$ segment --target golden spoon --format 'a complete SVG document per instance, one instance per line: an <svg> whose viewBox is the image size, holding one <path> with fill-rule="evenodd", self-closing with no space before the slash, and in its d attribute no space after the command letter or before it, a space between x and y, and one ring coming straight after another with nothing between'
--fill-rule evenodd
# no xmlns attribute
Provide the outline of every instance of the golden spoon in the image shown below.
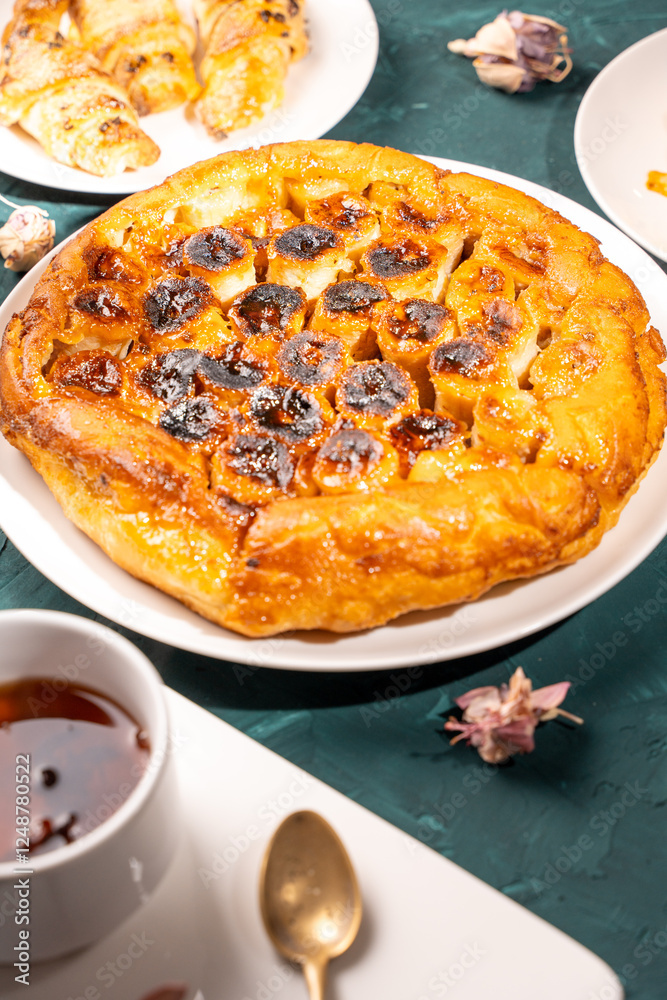
<svg viewBox="0 0 667 1000"><path fill-rule="evenodd" d="M327 966L330 959L343 953L355 938L361 921L362 905L356 877L349 857L341 841L329 824L314 811L299 811L288 816L275 832L265 854L260 880L260 903L263 920L268 934L276 948L289 960L302 965L311 1000L323 1000Z"/></svg>

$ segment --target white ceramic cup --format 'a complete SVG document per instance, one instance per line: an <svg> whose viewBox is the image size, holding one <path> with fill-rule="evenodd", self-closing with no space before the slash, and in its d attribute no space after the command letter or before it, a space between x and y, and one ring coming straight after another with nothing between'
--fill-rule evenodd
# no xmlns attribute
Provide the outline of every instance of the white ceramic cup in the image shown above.
<svg viewBox="0 0 667 1000"><path fill-rule="evenodd" d="M69 614L35 610L0 611L0 684L31 677L50 678L55 691L67 681L99 692L121 705L149 735L151 752L147 768L132 791L100 825L77 840L46 853L31 856L28 864L0 862L0 963L13 965L21 955L35 961L55 958L101 939L140 906L163 877L178 843L179 831L176 783L169 748L168 717L161 678L147 658L128 640L99 623ZM14 802L2 803L0 808L14 810ZM1 766L15 768L14 760L1 762ZM29 930L29 937L19 936L20 930ZM27 910L30 923L22 919Z"/></svg>

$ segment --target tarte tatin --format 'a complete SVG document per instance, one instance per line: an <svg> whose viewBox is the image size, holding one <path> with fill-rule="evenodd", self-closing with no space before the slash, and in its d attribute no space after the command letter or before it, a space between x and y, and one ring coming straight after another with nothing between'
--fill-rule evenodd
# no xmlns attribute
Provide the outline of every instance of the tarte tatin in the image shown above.
<svg viewBox="0 0 667 1000"><path fill-rule="evenodd" d="M2 431L42 475L67 515L128 572L172 595L208 619L251 637L316 627L344 633L375 626L406 612L473 600L499 582L542 573L587 555L614 523L659 450L666 420L663 344L633 281L601 255L598 241L528 195L468 173L449 173L404 152L344 142L314 140L227 153L179 172L159 186L127 198L87 226L52 259L24 312L11 318L0 353Z"/></svg>

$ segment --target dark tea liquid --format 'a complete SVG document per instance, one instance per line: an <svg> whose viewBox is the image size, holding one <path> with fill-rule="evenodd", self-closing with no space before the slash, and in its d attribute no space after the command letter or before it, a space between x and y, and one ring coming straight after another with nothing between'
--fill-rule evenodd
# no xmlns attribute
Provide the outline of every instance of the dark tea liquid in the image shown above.
<svg viewBox="0 0 667 1000"><path fill-rule="evenodd" d="M78 839L98 826L118 809L135 787L147 767L151 747L147 735L125 710L105 696L77 685L65 685L63 680L42 678L32 678L0 686L0 861L16 861L18 847L25 847L19 838L27 829L30 855L42 854ZM28 826L15 823L17 815L25 816L27 807L29 820ZM17 792L17 782L23 792L29 784L29 804ZM29 758L29 781L26 773L26 758Z"/></svg>

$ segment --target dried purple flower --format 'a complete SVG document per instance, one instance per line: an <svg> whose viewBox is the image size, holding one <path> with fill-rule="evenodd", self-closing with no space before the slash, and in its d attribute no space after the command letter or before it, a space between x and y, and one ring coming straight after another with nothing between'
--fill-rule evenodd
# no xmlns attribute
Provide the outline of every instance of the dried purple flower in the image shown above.
<svg viewBox="0 0 667 1000"><path fill-rule="evenodd" d="M544 722L561 715L580 724L583 720L558 707L565 697L571 682L562 682L533 691L531 680L526 677L522 668L518 667L510 679L509 685L503 684L499 687L487 686L474 689L456 699L456 704L464 710L461 722L451 717L445 724L445 730L460 732L449 742L456 743L465 738L468 745L475 746L483 760L490 763L500 764L516 753L528 753L534 749L534 731L539 722Z"/></svg>
<svg viewBox="0 0 667 1000"><path fill-rule="evenodd" d="M492 22L483 26L471 40L458 39L448 43L449 50L474 59L473 66L482 82L510 93L531 91L539 80L559 82L565 78L572 68L566 28L551 19L518 11L502 11Z"/></svg>

